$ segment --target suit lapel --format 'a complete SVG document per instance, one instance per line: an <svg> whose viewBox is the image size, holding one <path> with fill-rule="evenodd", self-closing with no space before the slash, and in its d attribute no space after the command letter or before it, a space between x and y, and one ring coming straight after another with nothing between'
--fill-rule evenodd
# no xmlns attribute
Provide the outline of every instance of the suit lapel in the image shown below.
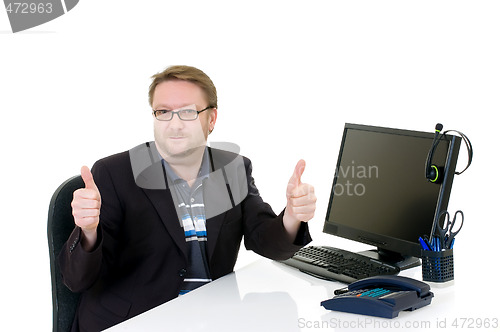
<svg viewBox="0 0 500 332"><path fill-rule="evenodd" d="M212 201L220 199L222 195L213 189L212 185L214 181L211 173L211 178L208 178L204 183L203 189L204 191L204 196L205 212L209 211L206 215L207 245L208 256L209 260L210 260L214 251L220 231L222 225L225 219L226 212L218 213L211 213L209 208L212 206L216 206L218 202L214 203Z"/></svg>
<svg viewBox="0 0 500 332"><path fill-rule="evenodd" d="M222 171L225 161L219 156L218 151L208 148L211 167L210 175L204 182L203 188L204 192L204 201L206 218L207 240L207 247L209 260L211 259L219 236L220 230L225 219L227 212L233 207L231 201L227 187L227 180Z"/></svg>
<svg viewBox="0 0 500 332"><path fill-rule="evenodd" d="M179 221L175 207L170 190L155 190L143 189L157 211L164 225L176 244L181 250L186 258L187 260L187 247L183 229Z"/></svg>
<svg viewBox="0 0 500 332"><path fill-rule="evenodd" d="M149 184L149 188L161 188L163 189L146 189L141 184L140 186L154 206L164 225L176 244L183 253L187 260L187 247L183 229L178 217L170 189L166 184L166 180L163 175L163 168L161 162L161 161L152 164L143 171L138 178L146 184Z"/></svg>

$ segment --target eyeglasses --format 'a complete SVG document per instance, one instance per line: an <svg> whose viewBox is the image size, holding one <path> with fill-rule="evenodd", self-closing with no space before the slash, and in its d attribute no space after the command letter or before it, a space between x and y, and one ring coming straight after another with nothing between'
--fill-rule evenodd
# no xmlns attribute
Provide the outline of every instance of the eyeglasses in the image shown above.
<svg viewBox="0 0 500 332"><path fill-rule="evenodd" d="M169 121L173 119L174 114L177 114L179 118L180 119L184 121L193 121L197 119L199 114L211 108L213 108L209 106L204 109L200 111L198 111L194 109L182 109L177 111L169 110L153 110L153 113L156 119L162 121Z"/></svg>

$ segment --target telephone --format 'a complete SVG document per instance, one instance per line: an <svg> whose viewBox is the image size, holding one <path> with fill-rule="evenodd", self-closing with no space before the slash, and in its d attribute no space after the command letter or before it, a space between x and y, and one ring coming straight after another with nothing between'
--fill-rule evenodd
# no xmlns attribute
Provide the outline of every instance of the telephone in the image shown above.
<svg viewBox="0 0 500 332"><path fill-rule="evenodd" d="M412 311L430 304L434 295L430 290L430 286L423 282L413 279L401 276L388 275L390 276L376 276L363 279L350 284L347 288L335 291L336 296L328 300L322 301L321 305L327 309L337 311L366 315L387 318L392 318L397 317L400 311Z"/></svg>

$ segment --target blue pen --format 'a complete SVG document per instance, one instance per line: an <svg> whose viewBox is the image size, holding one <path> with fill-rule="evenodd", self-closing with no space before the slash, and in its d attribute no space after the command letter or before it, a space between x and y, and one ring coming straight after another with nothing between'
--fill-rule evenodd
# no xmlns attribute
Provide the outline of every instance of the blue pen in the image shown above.
<svg viewBox="0 0 500 332"><path fill-rule="evenodd" d="M430 238L430 247L432 251L436 251L436 239L434 236L431 240Z"/></svg>
<svg viewBox="0 0 500 332"><path fill-rule="evenodd" d="M431 250L429 246L427 244L425 240L421 237L419 237L419 241L423 250Z"/></svg>
<svg viewBox="0 0 500 332"><path fill-rule="evenodd" d="M441 242L439 237L436 237L435 240L436 246L436 250L434 251L441 251Z"/></svg>
<svg viewBox="0 0 500 332"><path fill-rule="evenodd" d="M430 251L431 249L432 251L432 247L430 241L426 238L428 237L424 237L424 240L426 244Z"/></svg>

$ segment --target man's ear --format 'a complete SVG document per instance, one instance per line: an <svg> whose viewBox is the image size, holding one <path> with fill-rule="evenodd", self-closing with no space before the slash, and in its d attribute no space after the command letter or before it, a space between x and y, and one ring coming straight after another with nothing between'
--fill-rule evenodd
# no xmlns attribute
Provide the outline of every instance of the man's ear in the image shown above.
<svg viewBox="0 0 500 332"><path fill-rule="evenodd" d="M216 108L212 108L210 111L209 116L209 135L214 129L217 118L217 110Z"/></svg>

